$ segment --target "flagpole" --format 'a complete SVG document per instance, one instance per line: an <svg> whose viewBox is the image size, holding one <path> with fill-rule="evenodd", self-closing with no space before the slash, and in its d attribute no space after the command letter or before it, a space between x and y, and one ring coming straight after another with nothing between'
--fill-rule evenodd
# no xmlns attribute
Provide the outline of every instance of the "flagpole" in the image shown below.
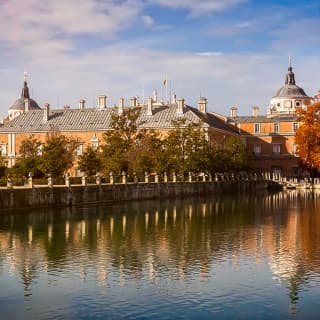
<svg viewBox="0 0 320 320"><path fill-rule="evenodd" d="M165 79L166 93L166 104L168 101L168 83L167 74Z"/></svg>

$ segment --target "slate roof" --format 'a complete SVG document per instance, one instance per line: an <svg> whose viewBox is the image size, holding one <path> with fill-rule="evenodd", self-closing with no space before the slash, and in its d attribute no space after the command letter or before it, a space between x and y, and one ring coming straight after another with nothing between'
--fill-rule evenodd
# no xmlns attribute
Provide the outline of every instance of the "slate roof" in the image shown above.
<svg viewBox="0 0 320 320"><path fill-rule="evenodd" d="M287 98L285 97L292 98L294 97L299 98L304 98L308 97L304 90L300 87L296 85L290 84L286 84L278 90L276 94L273 98Z"/></svg>
<svg viewBox="0 0 320 320"><path fill-rule="evenodd" d="M268 116L264 115L256 116L246 116L228 117L228 123L256 123L270 123L285 122L289 122L298 121L298 119L297 115L293 114L291 115L286 115Z"/></svg>
<svg viewBox="0 0 320 320"><path fill-rule="evenodd" d="M32 110L19 116L0 127L0 132L46 132L54 130L61 131L102 131L111 129L111 116L113 112L117 113L118 109L114 107L101 109L95 108L73 109L60 109L50 110L48 121L44 121L44 109ZM184 106L182 115L177 114L177 106L174 104L170 105L164 105L153 107L153 116L147 116L147 106L141 107L141 112L138 121L138 129L170 129L174 128L173 121L183 118L190 122L197 122L201 120L205 123L204 125L208 127L213 127L219 130L226 131L232 134L236 134L237 132L215 116L209 113L205 114L190 106Z"/></svg>
<svg viewBox="0 0 320 320"><path fill-rule="evenodd" d="M22 98L17 99L9 109L10 110L15 110L24 111L25 109L25 101L24 103L25 98L22 97ZM29 109L31 110L36 109L40 109L39 104L38 106L37 102L32 99L28 99L29 101Z"/></svg>

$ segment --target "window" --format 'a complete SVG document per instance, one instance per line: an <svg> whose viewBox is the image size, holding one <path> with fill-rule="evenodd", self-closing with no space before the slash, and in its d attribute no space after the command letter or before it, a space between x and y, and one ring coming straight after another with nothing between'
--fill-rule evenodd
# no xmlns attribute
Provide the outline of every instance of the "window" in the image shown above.
<svg viewBox="0 0 320 320"><path fill-rule="evenodd" d="M277 103L277 107L280 107L280 103Z"/></svg>
<svg viewBox="0 0 320 320"><path fill-rule="evenodd" d="M2 144L0 145L1 149L1 156L6 156L7 152L7 148L6 144Z"/></svg>
<svg viewBox="0 0 320 320"><path fill-rule="evenodd" d="M261 144L254 144L254 154L257 154L255 155L260 154L261 154Z"/></svg>
<svg viewBox="0 0 320 320"><path fill-rule="evenodd" d="M254 132L256 133L260 133L260 123L255 123L254 126Z"/></svg>
<svg viewBox="0 0 320 320"><path fill-rule="evenodd" d="M296 132L299 127L299 123L295 122L293 124L293 132Z"/></svg>
<svg viewBox="0 0 320 320"><path fill-rule="evenodd" d="M97 137L95 135L91 140L91 145L94 150L97 150L99 146L99 141Z"/></svg>
<svg viewBox="0 0 320 320"><path fill-rule="evenodd" d="M281 145L279 144L273 144L273 154L280 154L281 150Z"/></svg>
<svg viewBox="0 0 320 320"><path fill-rule="evenodd" d="M296 103L295 103L298 108L301 104L300 101L296 101Z"/></svg>
<svg viewBox="0 0 320 320"><path fill-rule="evenodd" d="M77 156L81 156L83 153L83 144L81 143L79 144L78 145L76 150L76 154Z"/></svg>
<svg viewBox="0 0 320 320"><path fill-rule="evenodd" d="M279 123L274 123L274 133L278 133L279 131Z"/></svg>

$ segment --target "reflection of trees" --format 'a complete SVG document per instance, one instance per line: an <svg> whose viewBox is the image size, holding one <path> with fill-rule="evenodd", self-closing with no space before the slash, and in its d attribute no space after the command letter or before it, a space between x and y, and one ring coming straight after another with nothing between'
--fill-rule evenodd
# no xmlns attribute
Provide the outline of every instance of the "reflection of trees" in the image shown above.
<svg viewBox="0 0 320 320"><path fill-rule="evenodd" d="M126 278L148 278L152 281L157 281L157 275L165 273L182 280L197 274L207 278L213 265L229 260L237 264L243 256L255 257L257 264L263 256L267 256L273 273L288 289L292 305L297 304L299 292L306 281L309 273L320 272L320 254L317 245L320 239L320 202L317 193L306 193L291 192L272 194L258 194L254 197L246 195L172 200L132 202L105 207L90 207L82 209L61 209L50 212L39 212L5 215L0 215L0 264L7 262L16 273L20 273L27 289L44 267L50 273L58 268L76 274L81 278L85 278L89 272L94 272L101 286L107 282L109 274L117 276L121 284L125 284Z"/></svg>

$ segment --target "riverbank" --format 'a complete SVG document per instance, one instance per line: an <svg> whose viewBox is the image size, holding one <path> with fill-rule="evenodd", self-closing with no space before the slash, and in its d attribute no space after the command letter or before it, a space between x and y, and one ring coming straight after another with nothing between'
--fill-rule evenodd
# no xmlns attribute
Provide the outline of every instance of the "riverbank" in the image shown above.
<svg viewBox="0 0 320 320"><path fill-rule="evenodd" d="M51 207L57 207L76 206L86 204L111 203L109 202L123 201L181 197L211 194L218 194L236 192L244 193L251 192L258 190L265 190L275 185L273 181L255 180L251 181L247 180L241 181L217 181L211 182L207 181L197 182L173 182L109 184L75 185L65 186L67 185L45 186L32 186L9 188L4 188L0 189L0 210Z"/></svg>

